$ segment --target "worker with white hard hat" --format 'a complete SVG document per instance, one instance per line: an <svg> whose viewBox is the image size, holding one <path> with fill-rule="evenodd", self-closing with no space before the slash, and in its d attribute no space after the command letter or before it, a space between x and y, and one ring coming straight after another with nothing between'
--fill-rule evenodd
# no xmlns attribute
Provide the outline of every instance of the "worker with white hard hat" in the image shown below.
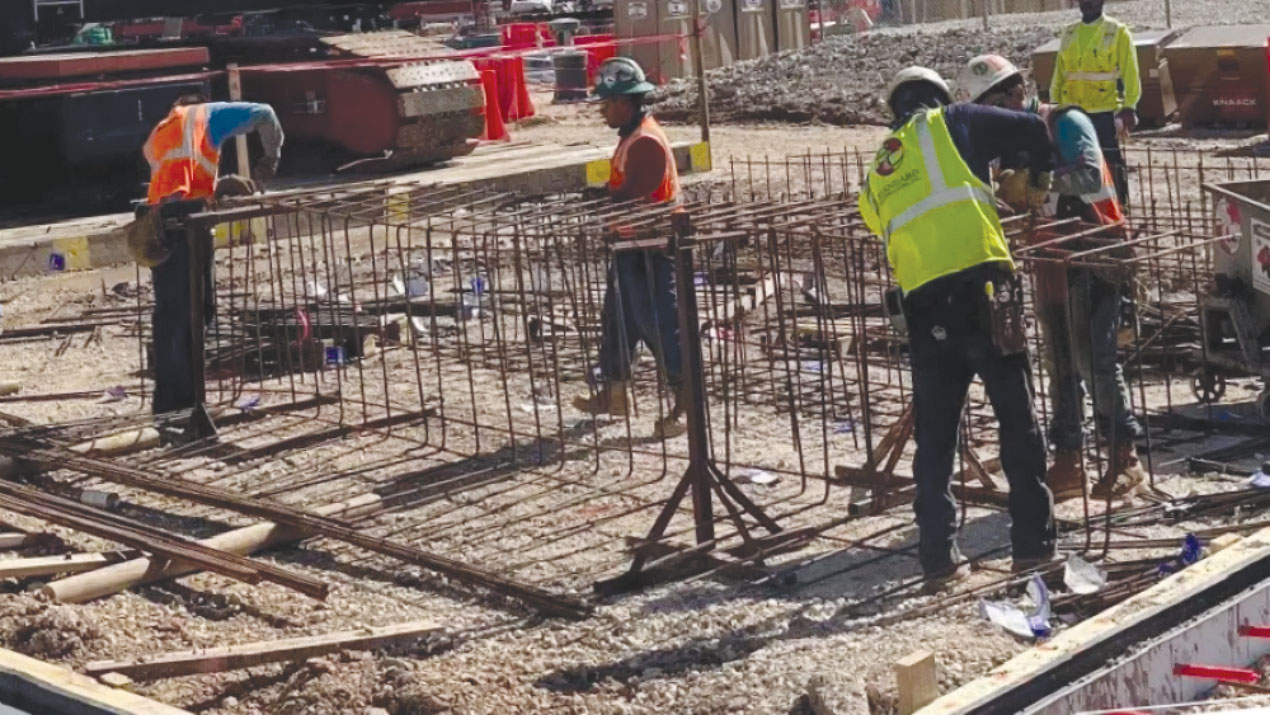
<svg viewBox="0 0 1270 715"><path fill-rule="evenodd" d="M1086 484L1080 451L1084 440L1082 379L1092 394L1095 411L1102 424L1102 434L1112 446L1108 468L1092 489L1095 498L1129 495L1147 478L1133 444L1144 433L1133 412L1118 355L1117 335L1120 327L1125 277L1090 268L1057 269L1059 274L1038 280L1037 306L1046 346L1045 357L1053 409L1048 438L1055 451L1055 462L1046 479L1057 500L1082 496ZM1023 73L1003 56L985 55L971 59L958 82L966 99L980 104L1027 111L1046 119L1056 159L1055 179L1044 213L1059 219L1080 218L1086 223L1108 226L1106 236L1125 239L1124 216L1116 194L1113 177L1100 148L1096 130L1089 116L1078 107L1045 105L1029 94ZM1005 176L999 196L1009 203L1020 203L1013 176Z"/></svg>
<svg viewBox="0 0 1270 715"><path fill-rule="evenodd" d="M1011 542L1015 569L1024 570L1050 561L1056 553L1051 495L1045 485L1046 449L1034 408L1023 318L1022 289L998 214L989 176L989 163L1006 155L1031 155L1032 194L1039 202L1045 196L1052 166L1045 124L1034 115L968 104L951 105L949 85L932 69L912 66L898 73L889 86L888 103L896 119L877 153L862 188L859 205L865 224L885 241L888 263L899 287L910 346L913 382L915 509L919 532L919 557L928 591L937 591L968 575L956 543L956 506L950 487L961 417L969 387L976 376L981 378L1000 425L1001 461L1010 485Z"/></svg>
<svg viewBox="0 0 1270 715"><path fill-rule="evenodd" d="M1103 14L1105 0L1078 0L1082 20L1063 28L1060 37L1060 48L1057 56L1049 94L1050 101L1058 105L1077 105L1088 113L1095 126L1105 158L1112 170L1121 203L1128 199L1127 177L1120 145L1120 135L1132 132L1137 126L1136 107L1142 95L1138 61L1132 35L1124 23Z"/></svg>

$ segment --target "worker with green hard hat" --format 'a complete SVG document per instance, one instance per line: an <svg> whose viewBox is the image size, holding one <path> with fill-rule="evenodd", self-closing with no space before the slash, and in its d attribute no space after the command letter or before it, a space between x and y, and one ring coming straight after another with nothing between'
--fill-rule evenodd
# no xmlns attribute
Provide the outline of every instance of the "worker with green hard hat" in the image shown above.
<svg viewBox="0 0 1270 715"><path fill-rule="evenodd" d="M671 409L657 420L653 435L666 439L684 433L680 346L673 263L664 249L616 251L611 255L602 314L602 334L594 392L574 399L575 408L589 414L626 415L627 393L636 348L641 341L653 352L673 399ZM608 126L618 131L619 141L612 157L606 197L615 202L635 201L664 205L671 210L680 202L680 183L669 139L647 108L648 98L654 88L637 62L624 56L603 61L597 73L592 102L600 102L600 111Z"/></svg>

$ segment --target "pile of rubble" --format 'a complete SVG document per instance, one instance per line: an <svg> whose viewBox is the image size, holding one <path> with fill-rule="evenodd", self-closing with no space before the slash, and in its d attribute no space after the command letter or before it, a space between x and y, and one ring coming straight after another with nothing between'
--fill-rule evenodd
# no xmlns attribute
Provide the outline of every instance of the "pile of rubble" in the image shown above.
<svg viewBox="0 0 1270 715"><path fill-rule="evenodd" d="M949 79L955 79L970 57L986 53L1003 54L1021 67L1029 68L1031 52L1054 36L1054 27L1028 27L1024 28L998 28L991 31L959 29L938 33L899 34L878 32L861 35L832 37L803 51L788 51L707 72L712 119L725 122L766 121L805 122L817 121L835 125L884 124L889 121L884 95L887 84L896 71L913 64L932 67ZM660 90L655 110L662 119L690 121L696 118L696 80L676 80Z"/></svg>

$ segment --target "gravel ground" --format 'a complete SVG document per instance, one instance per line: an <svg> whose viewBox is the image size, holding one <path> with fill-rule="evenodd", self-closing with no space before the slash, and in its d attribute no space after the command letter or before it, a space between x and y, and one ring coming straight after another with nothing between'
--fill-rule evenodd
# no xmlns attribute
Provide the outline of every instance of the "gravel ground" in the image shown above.
<svg viewBox="0 0 1270 715"><path fill-rule="evenodd" d="M955 79L971 57L985 53L1003 54L1024 69L1029 68L1032 50L1056 36L1057 29L1079 17L1075 11L1009 14L993 17L990 30L985 31L979 20L957 21L898 27L882 27L865 34L833 36L802 51L788 51L710 71L711 111L719 121L752 121L821 122L834 125L885 124L889 119L883 96L890 78L901 68L914 64L932 67L948 79ZM1263 23L1270 14L1270 0L1209 0L1201 2L1173 3L1173 27L1207 24ZM1166 27L1163 0L1136 0L1109 4L1107 12L1138 29ZM671 83L661 90L657 113L669 119L690 120L696 110L696 82L682 80Z"/></svg>

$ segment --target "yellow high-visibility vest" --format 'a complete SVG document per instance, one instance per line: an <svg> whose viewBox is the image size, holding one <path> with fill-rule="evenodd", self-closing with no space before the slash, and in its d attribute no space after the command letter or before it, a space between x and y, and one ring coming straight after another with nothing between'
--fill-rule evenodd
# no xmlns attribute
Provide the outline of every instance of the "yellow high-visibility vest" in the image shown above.
<svg viewBox="0 0 1270 715"><path fill-rule="evenodd" d="M859 205L865 224L885 241L888 261L900 287L906 294L933 280L988 262L1003 262L1013 269L1013 262L997 212L992 188L976 176L958 151L949 132L942 109L921 111L885 140L864 183Z"/></svg>
<svg viewBox="0 0 1270 715"><path fill-rule="evenodd" d="M1141 95L1141 85L1136 54L1130 32L1124 24L1112 18L1103 16L1097 23L1087 25L1081 22L1070 25L1062 31L1059 51L1051 84L1051 103L1077 105L1091 114L1136 107Z"/></svg>

